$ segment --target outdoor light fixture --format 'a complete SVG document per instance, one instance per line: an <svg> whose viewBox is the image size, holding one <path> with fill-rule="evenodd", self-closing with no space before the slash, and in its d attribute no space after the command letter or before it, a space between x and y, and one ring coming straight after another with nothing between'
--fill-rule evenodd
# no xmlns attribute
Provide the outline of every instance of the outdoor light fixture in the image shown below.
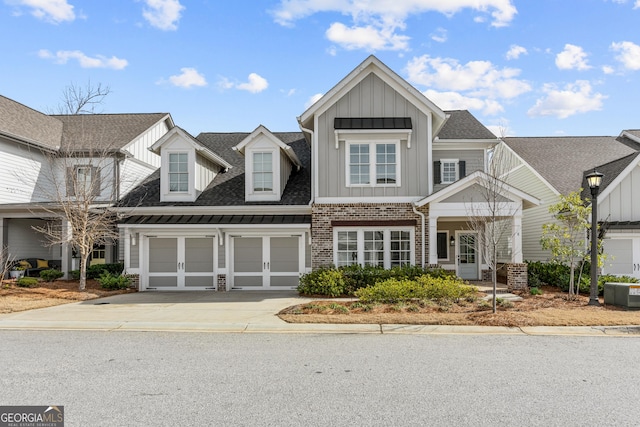
<svg viewBox="0 0 640 427"><path fill-rule="evenodd" d="M137 240L135 232L134 234L133 232L130 236L132 246L136 246L137 244Z"/></svg>
<svg viewBox="0 0 640 427"><path fill-rule="evenodd" d="M592 172L586 175L586 179L591 191L592 201L591 241L591 258L590 256L591 268L590 299L588 305L599 306L598 293L597 273L598 263L598 253L597 240L598 236L597 227L597 198L604 174L597 172L595 168Z"/></svg>
<svg viewBox="0 0 640 427"><path fill-rule="evenodd" d="M450 238L450 245L453 246L455 245L455 238L456 237L452 236Z"/></svg>

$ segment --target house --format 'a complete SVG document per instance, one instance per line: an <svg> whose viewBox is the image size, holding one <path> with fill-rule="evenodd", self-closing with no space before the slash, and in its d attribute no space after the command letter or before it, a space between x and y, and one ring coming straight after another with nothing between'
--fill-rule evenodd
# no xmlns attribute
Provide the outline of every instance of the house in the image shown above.
<svg viewBox="0 0 640 427"><path fill-rule="evenodd" d="M128 273L138 277L140 289L291 289L298 285L299 275L324 265L346 266L354 263L390 267L406 264L442 265L465 279L477 280L487 276L487 266L480 254L479 231L470 229L467 218L474 212L489 212L488 203L477 196L486 184L489 154L500 141L467 111L443 111L379 60L371 55L297 118L301 132L273 132L261 125L246 133L202 133L195 137L175 126L149 148L160 157L160 168L118 203L122 214L120 255ZM510 222L512 240L505 261L512 267L509 280L526 283L526 271L522 271L521 230L524 210L536 206L539 200L514 186L506 185L500 196L504 204L494 215Z"/></svg>
<svg viewBox="0 0 640 427"><path fill-rule="evenodd" d="M589 200L591 196L585 178L586 174L595 169L604 174L598 197L598 219L603 237L603 248L608 257L602 271L606 274L622 274L640 278L640 199L637 195L640 184L640 130L625 130L616 137L540 137L528 138L508 137L500 147L513 154L517 160L515 166L509 173L509 183L542 200L541 204L524 212L523 221L523 255L526 260L547 261L551 254L541 248L540 241L542 225L553 220L548 208L559 201L559 196L583 189L582 197Z"/></svg>
<svg viewBox="0 0 640 427"><path fill-rule="evenodd" d="M51 226L69 230L69 224L60 210L57 201L78 196L76 183L81 182L94 192L92 201L95 206L104 208L113 204L160 166L160 158L147 149L164 134L175 126L169 113L137 114L47 115L0 95L0 156L3 166L0 171L0 241L14 259L32 258L57 261L65 273L78 266L72 264L72 248L65 244L48 245L42 234L34 231L34 227ZM117 261L116 242L95 248L92 257L92 263Z"/></svg>

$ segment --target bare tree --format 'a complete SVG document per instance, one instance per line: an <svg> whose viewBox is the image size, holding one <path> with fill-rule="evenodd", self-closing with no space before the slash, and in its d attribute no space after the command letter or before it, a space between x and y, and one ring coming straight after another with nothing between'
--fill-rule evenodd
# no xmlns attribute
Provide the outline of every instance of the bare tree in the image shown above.
<svg viewBox="0 0 640 427"><path fill-rule="evenodd" d="M507 182L509 173L513 169L515 160L503 147L497 146L490 154L486 173L481 174L473 193L474 199L467 203L468 218L467 225L478 234L478 248L483 260L491 271L492 275L493 294L492 301L493 312L497 313L497 273L499 261L499 250L502 245L506 246L509 238L513 238L511 217L517 212L518 208L508 196L508 190L509 186Z"/></svg>
<svg viewBox="0 0 640 427"><path fill-rule="evenodd" d="M16 258L11 255L7 246L2 246L0 249L0 284L4 280L11 269Z"/></svg>
<svg viewBox="0 0 640 427"><path fill-rule="evenodd" d="M66 86L62 93L61 102L51 112L51 114L69 115L88 114L97 114L103 111L97 111L104 103L105 99L111 92L110 86L104 86L100 83L93 85L89 79L85 86L79 85L73 82Z"/></svg>

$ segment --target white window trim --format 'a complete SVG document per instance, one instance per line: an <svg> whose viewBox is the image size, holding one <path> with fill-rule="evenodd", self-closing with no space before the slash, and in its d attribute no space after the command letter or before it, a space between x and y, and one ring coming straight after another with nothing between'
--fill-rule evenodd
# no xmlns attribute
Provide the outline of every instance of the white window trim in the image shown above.
<svg viewBox="0 0 640 427"><path fill-rule="evenodd" d="M280 150L275 148L255 147L257 148L248 148L245 153L245 171L246 175L245 184L245 197L246 201L279 201L281 193L280 184ZM273 180L272 191L254 191L254 185L253 176L254 168L253 159L255 153L271 153L272 159L272 178Z"/></svg>
<svg viewBox="0 0 640 427"><path fill-rule="evenodd" d="M457 181L459 178L459 159L440 159L440 172L441 184L450 184ZM454 163L455 165L455 176L453 180L449 181L445 180L444 167L445 163Z"/></svg>
<svg viewBox="0 0 640 427"><path fill-rule="evenodd" d="M377 140L365 139L361 140L349 139L345 145L345 181L347 187L401 187L401 170L400 139L375 139ZM388 144L395 145L396 157L396 182L388 184L378 184L376 178L376 144ZM351 179L350 172L350 153L352 145L369 145L369 184L352 184L350 180Z"/></svg>
<svg viewBox="0 0 640 427"><path fill-rule="evenodd" d="M168 160L168 168L167 172L168 182L168 190L170 194L182 194L189 193L190 174L189 173L189 152L179 152L167 152ZM175 155L186 154L187 156L187 190L174 190L176 191L171 190L171 181L170 177L172 173L170 169L171 161L171 155ZM181 171L176 173L182 173Z"/></svg>
<svg viewBox="0 0 640 427"><path fill-rule="evenodd" d="M175 149L162 150L161 169L162 176L161 181L161 201L195 201L196 197L195 182L195 150L190 148L175 148ZM169 164L170 154L187 154L188 174L188 191L170 191Z"/></svg>
<svg viewBox="0 0 640 427"><path fill-rule="evenodd" d="M338 266L338 232L357 231L357 264L364 266L364 231L383 231L384 235L384 269L391 269L390 244L391 240L390 236L392 231L402 231L410 233L410 259L409 261L410 265L415 265L415 227L380 227L373 226L369 227L334 227L333 232L333 261L334 265Z"/></svg>

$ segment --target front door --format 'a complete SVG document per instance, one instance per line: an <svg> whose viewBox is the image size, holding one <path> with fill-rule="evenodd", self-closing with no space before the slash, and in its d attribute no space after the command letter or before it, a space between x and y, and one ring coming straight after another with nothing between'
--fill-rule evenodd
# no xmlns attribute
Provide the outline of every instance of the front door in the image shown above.
<svg viewBox="0 0 640 427"><path fill-rule="evenodd" d="M300 236L257 236L255 237L234 237L232 250L233 282L233 289L292 289L298 286L300 273L305 259L301 259Z"/></svg>
<svg viewBox="0 0 640 427"><path fill-rule="evenodd" d="M458 242L458 276L463 279L468 280L478 280L478 267L477 234L473 233L460 233L457 240Z"/></svg>
<svg viewBox="0 0 640 427"><path fill-rule="evenodd" d="M214 289L214 253L215 243L213 236L193 236L177 237L167 236L165 237L149 237L148 241L147 276L147 289L167 290Z"/></svg>

